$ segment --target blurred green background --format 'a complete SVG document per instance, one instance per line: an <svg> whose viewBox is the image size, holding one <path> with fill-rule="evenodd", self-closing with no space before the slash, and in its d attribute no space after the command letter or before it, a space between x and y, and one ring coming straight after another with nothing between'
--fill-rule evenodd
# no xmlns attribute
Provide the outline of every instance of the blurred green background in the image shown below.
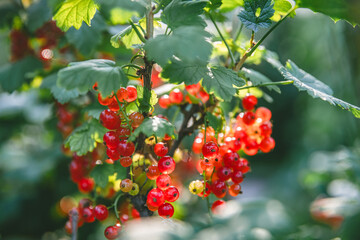
<svg viewBox="0 0 360 240"><path fill-rule="evenodd" d="M320 100L313 99L304 93L299 93L295 87L283 86L281 95L273 92L269 93L273 99L272 104L261 99L260 104L272 109L274 126L273 133L276 144L275 150L269 154L258 155L250 158L252 170L243 183L243 194L229 204L230 212L215 219L213 225L209 226L205 217L205 203L187 196L179 202L185 224L169 224L180 233L176 236L166 235L178 239L333 239L337 237L341 239L360 239L358 228L360 224L360 120L353 117L351 113L332 106ZM56 130L56 120L50 94L45 90L34 89L29 91L15 92L11 94L0 91L0 239L12 240L49 239L69 239L62 230L67 217L59 215L58 202L63 196L77 194L77 187L70 181L68 167L70 159L62 155L61 148L62 137ZM360 30L343 21L335 23L328 17L305 10L298 10L296 18L287 20L264 42L267 48L278 53L282 62L291 59L300 67L327 84L333 89L336 97L359 106L360 102ZM1 30L0 35L0 66L9 60L9 30ZM101 239L104 227L91 224L80 229L81 239ZM281 75L265 62L259 65L250 66L268 76L275 81L282 79ZM162 226L165 235L168 229L163 222L154 222L154 228ZM131 233L135 231L130 228L127 237L135 239ZM146 226L137 225L146 232Z"/></svg>

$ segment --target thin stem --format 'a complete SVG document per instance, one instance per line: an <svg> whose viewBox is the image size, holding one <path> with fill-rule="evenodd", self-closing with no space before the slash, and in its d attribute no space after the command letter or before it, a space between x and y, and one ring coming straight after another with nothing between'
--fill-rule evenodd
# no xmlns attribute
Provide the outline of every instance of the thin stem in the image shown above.
<svg viewBox="0 0 360 240"><path fill-rule="evenodd" d="M132 20L129 20L129 22L132 27L139 38L144 44L146 41L146 40L143 36L139 31L137 27L133 22Z"/></svg>
<svg viewBox="0 0 360 240"><path fill-rule="evenodd" d="M130 170L130 176L132 183L133 181L133 164L129 166Z"/></svg>
<svg viewBox="0 0 360 240"><path fill-rule="evenodd" d="M237 33L234 39L234 44L236 42L240 35L242 31L244 25L242 23L240 27L240 28Z"/></svg>
<svg viewBox="0 0 360 240"><path fill-rule="evenodd" d="M270 28L258 42L253 46L248 49L244 54L238 63L236 64L235 71L239 71L245 62L248 57L252 55L252 54L260 45L268 36L272 31L292 13L295 9L296 8L292 8L286 15Z"/></svg>
<svg viewBox="0 0 360 240"><path fill-rule="evenodd" d="M253 30L252 32L250 42L250 47L252 48L254 45L255 32Z"/></svg>
<svg viewBox="0 0 360 240"><path fill-rule="evenodd" d="M207 14L209 15L210 19L214 25L216 29L219 34L219 35L224 43L229 53L229 55L231 59L232 65L235 65L236 60L235 59L233 54L228 44L225 39L216 23L216 22L213 18L211 14L212 13Z"/></svg>
<svg viewBox="0 0 360 240"><path fill-rule="evenodd" d="M142 69L142 67L138 65L134 64L124 64L126 65L122 65L121 68L130 67L138 69Z"/></svg>
<svg viewBox="0 0 360 240"><path fill-rule="evenodd" d="M212 217L210 205L209 197L206 198L207 204L208 213L210 218L210 223L212 223Z"/></svg>
<svg viewBox="0 0 360 240"><path fill-rule="evenodd" d="M139 76L130 74L129 73L125 73L126 75L134 78L139 78Z"/></svg>
<svg viewBox="0 0 360 240"><path fill-rule="evenodd" d="M124 116L125 119L127 124L130 129L131 133L132 131L133 130L131 125L130 122L130 121L127 115L126 114L126 113L122 107L123 103L122 105L118 98L116 94L114 94L115 97L119 105L120 110Z"/></svg>
<svg viewBox="0 0 360 240"><path fill-rule="evenodd" d="M119 200L122 195L122 193L120 193L116 198L114 204L114 210L116 217L116 218L120 220L120 217L119 216L117 207L118 203Z"/></svg>
<svg viewBox="0 0 360 240"><path fill-rule="evenodd" d="M286 81L272 82L260 84L258 85L247 86L239 88L238 89L238 90L242 90L256 87L262 87L276 85L288 85L293 83L295 81L289 80Z"/></svg>

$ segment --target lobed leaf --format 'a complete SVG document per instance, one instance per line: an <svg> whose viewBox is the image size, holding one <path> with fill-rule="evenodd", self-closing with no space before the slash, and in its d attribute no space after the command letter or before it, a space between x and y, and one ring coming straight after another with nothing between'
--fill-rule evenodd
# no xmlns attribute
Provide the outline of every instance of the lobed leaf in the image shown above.
<svg viewBox="0 0 360 240"><path fill-rule="evenodd" d="M136 44L140 44L142 43L141 41L134 30L133 30L132 26L129 26L117 34L111 37L111 43L113 47L118 48L120 47L120 41L124 44L126 48L130 48L132 46Z"/></svg>
<svg viewBox="0 0 360 240"><path fill-rule="evenodd" d="M245 27L255 32L256 32L261 28L267 28L271 25L271 21L270 19L274 14L275 10L273 9L274 5L272 1L273 0L245 0L244 3L244 9L243 9L239 12L238 16ZM260 13L258 13L258 8L260 11Z"/></svg>
<svg viewBox="0 0 360 240"><path fill-rule="evenodd" d="M207 25L200 15L204 12L203 8L207 5L208 1L188 1L174 0L165 7L161 15L161 20L166 24L172 29L182 26L187 25L192 25L190 26L198 25L204 27Z"/></svg>
<svg viewBox="0 0 360 240"><path fill-rule="evenodd" d="M51 11L46 0L41 0L39 1L34 3L26 10L27 12L27 25L30 31L33 32L39 28L46 22L50 20L52 15Z"/></svg>
<svg viewBox="0 0 360 240"><path fill-rule="evenodd" d="M61 6L53 18L56 22L58 27L64 31L67 31L70 27L74 27L76 29L80 29L83 21L90 26L91 19L93 18L96 12L97 6L93 0L66 0Z"/></svg>
<svg viewBox="0 0 360 240"><path fill-rule="evenodd" d="M162 118L157 117L155 116L156 117L151 117L144 120L142 124L137 128L135 130L129 138L129 141L134 141L142 132L145 136L149 137L154 135L161 138L165 136L166 134L173 138L176 138L175 129L174 125L173 125L168 121Z"/></svg>
<svg viewBox="0 0 360 240"><path fill-rule="evenodd" d="M70 101L72 99L77 98L80 94L77 89L68 90L64 88L57 86L56 81L57 83L57 74L51 74L43 79L41 87L44 88L50 89L51 92L56 100L62 104L63 104Z"/></svg>
<svg viewBox="0 0 360 240"><path fill-rule="evenodd" d="M245 85L245 80L239 77L236 72L230 69L224 67L218 66L216 67L211 67L210 71L203 77L202 85L209 94L213 93L217 98L226 101L230 101L237 91L236 87L240 87Z"/></svg>
<svg viewBox="0 0 360 240"><path fill-rule="evenodd" d="M201 27L197 26L182 26L175 29L171 35L160 35L154 38L147 41L144 47L147 53L148 58L154 61L163 66L170 62L173 57L175 57L184 62L192 62L195 60L209 61L208 60L211 54L212 49L212 45L209 41L210 34Z"/></svg>
<svg viewBox="0 0 360 240"><path fill-rule="evenodd" d="M70 136L66 139L65 144L72 152L76 152L80 156L85 155L85 154L94 150L98 143L102 143L103 141L102 136L108 131L96 120L92 118L89 122L85 123L79 127L74 130Z"/></svg>
<svg viewBox="0 0 360 240"><path fill-rule="evenodd" d="M128 78L120 67L115 66L115 62L109 60L99 59L94 59L81 62L74 62L69 64L69 66L59 71L58 76L57 85L68 90L77 89L81 93L86 93L97 81L98 85L98 89L103 97L111 95L114 89L119 89L121 86L126 87L128 82Z"/></svg>

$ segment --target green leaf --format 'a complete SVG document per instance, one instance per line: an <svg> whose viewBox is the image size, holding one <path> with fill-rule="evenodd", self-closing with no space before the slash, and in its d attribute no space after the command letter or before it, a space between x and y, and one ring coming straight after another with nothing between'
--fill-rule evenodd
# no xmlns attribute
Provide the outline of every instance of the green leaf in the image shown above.
<svg viewBox="0 0 360 240"><path fill-rule="evenodd" d="M332 90L325 84L318 80L314 77L296 66L296 64L289 60L288 61L285 67L280 67L279 70L282 74L286 80L290 80L294 81L294 85L301 91L305 91L314 98L319 98L333 105L338 105L338 106L351 112L355 117L360 118L360 108L332 96Z"/></svg>
<svg viewBox="0 0 360 240"><path fill-rule="evenodd" d="M80 156L84 155L89 152L93 151L97 145L97 143L103 143L103 135L108 131L96 120L92 118L89 122L85 123L79 127L74 130L70 136L66 139L65 144L68 147L70 147L70 150L77 153Z"/></svg>
<svg viewBox="0 0 360 240"><path fill-rule="evenodd" d="M161 138L165 136L165 134L167 134L173 138L176 138L175 129L175 127L168 121L162 118L157 117L155 116L156 117L151 117L144 120L142 124L137 128L135 130L132 134L129 139L129 141L134 141L142 132L145 136L149 137L154 135Z"/></svg>
<svg viewBox="0 0 360 240"><path fill-rule="evenodd" d="M297 0L296 3L298 7L303 8L308 8L315 12L319 12L327 15L332 18L335 22L341 19L343 19L355 26L360 24L360 10L359 6L358 1L354 1L332 0Z"/></svg>
<svg viewBox="0 0 360 240"><path fill-rule="evenodd" d="M69 43L73 44L80 52L81 54L86 55L90 55L95 49L102 41L102 33L106 28L106 24L100 14L96 14L92 21L92 25L91 27L83 23L80 29L77 30L73 27L68 30L65 35Z"/></svg>
<svg viewBox="0 0 360 240"><path fill-rule="evenodd" d="M120 161L115 161L113 165L114 169L114 173L117 173L116 179L123 179L127 178L127 168L123 167L120 163Z"/></svg>
<svg viewBox="0 0 360 240"><path fill-rule="evenodd" d="M247 28L255 32L256 32L261 28L267 28L271 25L271 21L270 18L274 15L274 11L273 7L274 5L271 0L245 0L244 5L244 9L242 9L238 15L238 16L246 28Z"/></svg>
<svg viewBox="0 0 360 240"><path fill-rule="evenodd" d="M253 86L257 86L262 84L272 82L269 78L262 74L252 69L250 69L242 68L242 72L246 78L248 78L251 82ZM279 87L275 85L270 85L265 87L268 88L266 89L277 91L275 92L281 93L281 91Z"/></svg>
<svg viewBox="0 0 360 240"><path fill-rule="evenodd" d="M124 44L126 48L130 48L132 46L136 44L140 44L142 43L141 41L134 30L133 30L132 26L129 26L117 34L111 37L111 43L113 47L118 48L120 47L120 41Z"/></svg>
<svg viewBox="0 0 360 240"><path fill-rule="evenodd" d="M244 5L244 0L222 0L222 4L220 8L220 11L223 12L228 12L234 10L236 8Z"/></svg>
<svg viewBox="0 0 360 240"><path fill-rule="evenodd" d="M169 82L179 84L183 82L188 85L195 84L199 82L203 77L205 75L209 72L209 69L206 62L199 61L197 62L190 62L188 63L174 59L171 63L165 66L161 75L164 79L165 78L169 79Z"/></svg>
<svg viewBox="0 0 360 240"><path fill-rule="evenodd" d="M212 48L212 44L207 40L211 35L201 27L193 26L183 26L175 29L172 35L160 35L154 38L147 41L144 47L150 59L155 61L160 65L164 66L175 56L181 60L185 62L193 62L194 60L198 60L207 61L211 54Z"/></svg>
<svg viewBox="0 0 360 240"><path fill-rule="evenodd" d="M88 106L84 108L83 107L83 111L87 113L90 116L96 119L99 119L100 115L100 114L102 111L107 109L107 107L102 105L101 105L95 101L95 102Z"/></svg>
<svg viewBox="0 0 360 240"><path fill-rule="evenodd" d="M32 32L33 32L39 28L46 22L50 20L52 15L51 10L48 5L46 0L42 0L40 1L35 3L30 6L27 10L27 23L28 29Z"/></svg>
<svg viewBox="0 0 360 240"><path fill-rule="evenodd" d="M137 16L140 17L142 17L146 12L146 10L148 6L148 0L101 0L94 0L103 7L102 8L104 8L104 7L110 9L119 8L124 9L129 11L133 11L137 12Z"/></svg>
<svg viewBox="0 0 360 240"><path fill-rule="evenodd" d="M156 94L154 90L151 90L150 94L148 96L147 93L142 86L138 85L137 86L137 100L139 103L139 111L142 112L149 112L152 107L158 102L158 99Z"/></svg>
<svg viewBox="0 0 360 240"><path fill-rule="evenodd" d="M109 60L99 59L90 60L81 62L74 62L69 64L69 66L59 71L58 78L57 82L58 86L66 88L67 90L76 89L82 94L87 92L97 81L98 84L98 89L103 97L111 95L114 90L118 89L122 86L125 87L127 86L128 78L120 67L115 66L115 62Z"/></svg>
<svg viewBox="0 0 360 240"><path fill-rule="evenodd" d="M274 3L274 10L275 12L271 19L271 20L278 21L282 18L280 17L283 16L287 14L292 8L293 7L289 0L275 0ZM290 17L293 17L295 15L295 11L293 11L290 15ZM295 2L294 5L295 7Z"/></svg>
<svg viewBox="0 0 360 240"><path fill-rule="evenodd" d="M12 92L21 87L23 83L24 83L29 79L30 79L27 75L43 67L42 63L36 58L31 56L29 56L11 64L10 63L5 65L0 68L0 85L3 90L8 92Z"/></svg>
<svg viewBox="0 0 360 240"><path fill-rule="evenodd" d="M107 186L109 178L109 176L113 175L115 172L113 164L103 163L104 164L99 164L94 167L94 168L90 173L90 177L92 177L97 185L102 188L104 188Z"/></svg>
<svg viewBox="0 0 360 240"><path fill-rule="evenodd" d="M231 70L224 67L218 66L216 67L212 67L208 73L203 77L202 85L209 94L213 93L217 98L227 101L230 101L232 97L236 94L237 89L235 88L245 85L245 80L239 77L235 71Z"/></svg>
<svg viewBox="0 0 360 240"><path fill-rule="evenodd" d="M12 28L13 23L13 19L17 16L18 16L19 7L11 2L7 2L7 3L0 4L0 28L5 28L3 27Z"/></svg>
<svg viewBox="0 0 360 240"><path fill-rule="evenodd" d="M83 21L90 26L90 21L94 16L96 12L97 6L93 0L66 0L61 6L53 18L56 22L58 27L64 31L66 31L72 26L77 29L80 29Z"/></svg>
<svg viewBox="0 0 360 240"><path fill-rule="evenodd" d="M209 9L214 10L221 7L223 1L221 0L210 0L207 5L207 9L208 7Z"/></svg>
<svg viewBox="0 0 360 240"><path fill-rule="evenodd" d="M166 24L172 29L182 26L187 25L192 25L190 26L199 25L205 27L206 25L205 21L199 16L204 12L204 8L208 2L206 1L188 1L174 0L168 5L167 5L161 15L161 20Z"/></svg>
<svg viewBox="0 0 360 240"><path fill-rule="evenodd" d="M221 131L222 129L222 119L217 117L211 113L209 112L207 112L205 116L206 122L207 120L207 125L212 127L215 131L217 133Z"/></svg>
<svg viewBox="0 0 360 240"><path fill-rule="evenodd" d="M57 83L57 74L52 74L44 78L41 86L42 88L46 88L50 89L51 92L56 100L62 104L63 104L70 101L72 99L76 98L80 95L77 89L68 90L64 88L57 86L56 81Z"/></svg>

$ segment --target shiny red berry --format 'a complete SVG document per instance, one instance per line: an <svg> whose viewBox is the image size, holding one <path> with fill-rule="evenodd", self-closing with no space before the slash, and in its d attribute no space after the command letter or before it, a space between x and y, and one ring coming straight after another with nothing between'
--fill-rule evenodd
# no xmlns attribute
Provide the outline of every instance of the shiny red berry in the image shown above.
<svg viewBox="0 0 360 240"><path fill-rule="evenodd" d="M136 100L137 98L137 91L136 87L132 86L129 86L126 88L128 97L127 100L128 102L132 102Z"/></svg>
<svg viewBox="0 0 360 240"><path fill-rule="evenodd" d="M260 107L258 108L257 108L255 112L256 118L261 118L265 123L265 121L269 121L271 118L272 114L271 112L268 108L264 107Z"/></svg>
<svg viewBox="0 0 360 240"><path fill-rule="evenodd" d="M119 101L119 102L123 102L127 101L128 97L128 93L126 89L122 87L123 88L121 88L117 91L116 95Z"/></svg>
<svg viewBox="0 0 360 240"><path fill-rule="evenodd" d="M132 158L128 156L124 157L121 157L120 160L120 164L124 167L128 167L132 165Z"/></svg>
<svg viewBox="0 0 360 240"><path fill-rule="evenodd" d="M179 197L179 192L177 188L173 186L171 186L164 191L165 200L169 202L175 202Z"/></svg>
<svg viewBox="0 0 360 240"><path fill-rule="evenodd" d="M159 216L163 217L164 218L171 218L173 216L174 212L174 207L169 203L165 203L160 206L159 205L158 212Z"/></svg>
<svg viewBox="0 0 360 240"><path fill-rule="evenodd" d="M78 184L78 187L80 191L84 193L88 193L92 191L94 187L95 183L93 179L91 178L82 178Z"/></svg>
<svg viewBox="0 0 360 240"><path fill-rule="evenodd" d="M259 147L262 152L267 153L271 151L275 146L275 140L271 137L267 137L263 139L260 144Z"/></svg>
<svg viewBox="0 0 360 240"><path fill-rule="evenodd" d="M155 165L151 165L153 166L149 166L147 170L146 175L150 180L155 180L160 174L159 168Z"/></svg>
<svg viewBox="0 0 360 240"><path fill-rule="evenodd" d="M100 123L106 128L112 130L114 130L120 127L121 121L118 115L116 115L116 113L108 109L101 112L100 117Z"/></svg>
<svg viewBox="0 0 360 240"><path fill-rule="evenodd" d="M169 156L165 156L161 158L160 159L158 162L158 167L160 172L164 174L171 174L175 169L175 162L173 158Z"/></svg>
<svg viewBox="0 0 360 240"><path fill-rule="evenodd" d="M250 110L254 109L254 108L258 101L256 97L253 95L248 95L242 100L242 104L245 110Z"/></svg>
<svg viewBox="0 0 360 240"><path fill-rule="evenodd" d="M226 167L230 167L231 168L235 165L238 160L239 162L239 158L240 158L237 152L230 152L226 153L223 157L223 162Z"/></svg>
<svg viewBox="0 0 360 240"><path fill-rule="evenodd" d="M102 221L106 219L107 219L109 212L108 214L108 210L107 207L104 205L100 204L100 205L95 206L94 211L95 218L100 221Z"/></svg>
<svg viewBox="0 0 360 240"><path fill-rule="evenodd" d="M103 139L104 142L107 147L113 149L117 148L117 147L119 143L120 142L119 137L117 133L113 131L108 131L108 132L104 134Z"/></svg>
<svg viewBox="0 0 360 240"><path fill-rule="evenodd" d="M113 149L109 148L107 148L106 152L108 157L113 160L115 161L119 159L120 157L120 153L118 149L118 148Z"/></svg>
<svg viewBox="0 0 360 240"><path fill-rule="evenodd" d="M234 171L231 176L231 180L235 183L238 184L242 182L243 181L243 177L244 177L242 172L239 169L238 171Z"/></svg>
<svg viewBox="0 0 360 240"><path fill-rule="evenodd" d="M208 142L207 142L203 145L202 150L202 154L203 154L205 158L210 158L216 156L218 154L219 148L217 144L218 143L216 143L212 141Z"/></svg>
<svg viewBox="0 0 360 240"><path fill-rule="evenodd" d="M119 236L121 230L121 226L116 225L114 226L110 226L105 229L104 234L107 239L112 240L117 239Z"/></svg>
<svg viewBox="0 0 360 240"><path fill-rule="evenodd" d="M118 150L121 156L131 156L135 151L135 146L133 142L127 142L126 140L122 140L118 145Z"/></svg>
<svg viewBox="0 0 360 240"><path fill-rule="evenodd" d="M227 167L223 166L225 167L220 167L217 171L217 175L219 179L223 181L228 181L226 180L230 179L232 172L231 168Z"/></svg>
<svg viewBox="0 0 360 240"><path fill-rule="evenodd" d="M168 147L162 142L158 142L160 143L155 144L154 149L155 154L160 157L161 157L165 156L168 152Z"/></svg>
<svg viewBox="0 0 360 240"><path fill-rule="evenodd" d="M170 99L170 102L174 104L180 104L183 100L183 94L180 89L175 89L171 91L169 95Z"/></svg>
<svg viewBox="0 0 360 240"><path fill-rule="evenodd" d="M147 198L147 203L155 207L159 207L164 203L165 199L164 193L161 189L157 188L155 188L149 191Z"/></svg>
<svg viewBox="0 0 360 240"><path fill-rule="evenodd" d="M169 186L170 188L171 182L171 178L170 176L166 174L163 174L158 177L157 176L156 183L157 187L161 189L162 190L164 190L168 188Z"/></svg>
<svg viewBox="0 0 360 240"><path fill-rule="evenodd" d="M226 183L223 181L219 179L217 180L216 180L212 183L211 188L212 191L215 195L216 196L220 198L224 197L226 194Z"/></svg>
<svg viewBox="0 0 360 240"><path fill-rule="evenodd" d="M225 201L221 200L217 200L212 204L211 209L211 210L214 214L218 214L220 212L221 208L225 206L226 202L225 204Z"/></svg>
<svg viewBox="0 0 360 240"><path fill-rule="evenodd" d="M94 210L93 207L89 206L91 207L87 207L83 209L82 210L82 216L85 222L88 223L94 222L95 220Z"/></svg>
<svg viewBox="0 0 360 240"><path fill-rule="evenodd" d="M250 111L246 112L245 111L243 118L243 122L247 125L251 125L255 123L256 119L256 117L254 113L252 112L248 112Z"/></svg>
<svg viewBox="0 0 360 240"><path fill-rule="evenodd" d="M130 118L132 127L136 127L135 128L139 126L144 120L144 116L140 113L138 112L134 112L129 115L129 120Z"/></svg>
<svg viewBox="0 0 360 240"><path fill-rule="evenodd" d="M272 126L271 122L267 121L267 122L262 123L259 128L260 128L261 134L261 135L265 137L269 137L272 133Z"/></svg>
<svg viewBox="0 0 360 240"><path fill-rule="evenodd" d="M165 109L169 107L171 104L170 98L169 95L166 94L162 96L159 99L159 103L160 107Z"/></svg>

